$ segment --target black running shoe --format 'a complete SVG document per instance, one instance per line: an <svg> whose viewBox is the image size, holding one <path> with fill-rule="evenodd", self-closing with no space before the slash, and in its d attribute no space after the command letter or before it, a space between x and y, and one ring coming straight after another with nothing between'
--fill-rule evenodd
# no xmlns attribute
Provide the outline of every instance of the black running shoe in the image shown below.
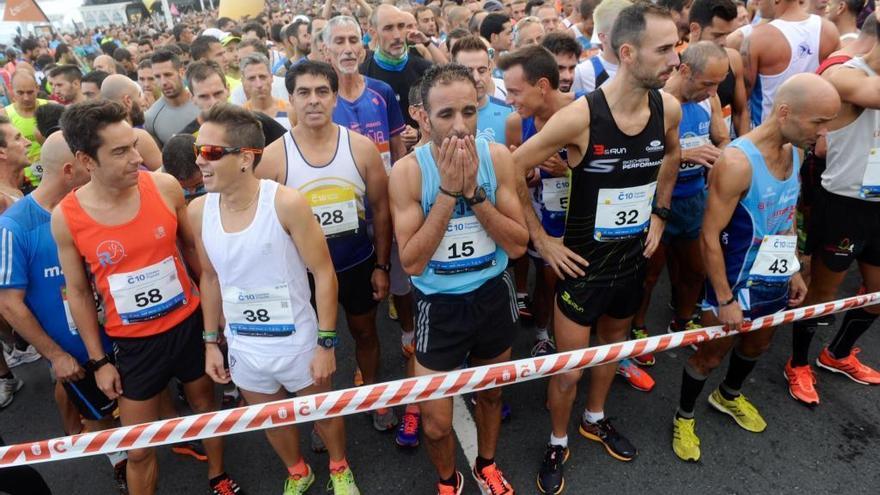
<svg viewBox="0 0 880 495"><path fill-rule="evenodd" d="M579 429L580 434L586 438L603 444L607 452L613 457L622 461L631 461L637 454L637 449L632 445L630 441L620 434L616 430L610 422L610 418L605 418L595 423L590 423L582 418Z"/></svg>
<svg viewBox="0 0 880 495"><path fill-rule="evenodd" d="M224 473L221 478L217 480L211 485L212 495L245 495L244 491L240 487L234 480Z"/></svg>
<svg viewBox="0 0 880 495"><path fill-rule="evenodd" d="M563 492L565 484L563 473L563 464L567 461L570 456L569 448L556 445L548 444L546 448L543 461L537 477L537 485L540 492L546 494L558 495Z"/></svg>
<svg viewBox="0 0 880 495"><path fill-rule="evenodd" d="M118 463L114 467L114 480L117 486L120 495L129 495L126 475L127 459L124 459Z"/></svg>

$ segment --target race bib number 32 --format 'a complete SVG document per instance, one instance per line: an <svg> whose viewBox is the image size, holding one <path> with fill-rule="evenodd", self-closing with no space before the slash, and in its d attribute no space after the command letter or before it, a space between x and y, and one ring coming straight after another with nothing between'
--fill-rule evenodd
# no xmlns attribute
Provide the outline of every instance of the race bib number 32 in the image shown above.
<svg viewBox="0 0 880 495"><path fill-rule="evenodd" d="M800 265L796 255L797 237L793 235L769 235L764 237L750 272L750 277L772 282L783 282L799 271Z"/></svg>
<svg viewBox="0 0 880 495"><path fill-rule="evenodd" d="M295 328L289 292L287 283L275 286L249 289L242 289L234 287L224 288L222 295L224 312L230 331L237 335L264 337L282 337L291 335L295 332Z"/></svg>
<svg viewBox="0 0 880 495"><path fill-rule="evenodd" d="M595 240L602 242L630 239L641 235L647 231L649 224L652 203L656 187L656 182L645 185L618 189L600 189L598 195L594 234Z"/></svg>
<svg viewBox="0 0 880 495"><path fill-rule="evenodd" d="M492 266L495 262L496 244L485 231L476 216L471 215L463 217L451 219L448 224L446 233L431 258L429 266L437 274L453 274L480 270Z"/></svg>
<svg viewBox="0 0 880 495"><path fill-rule="evenodd" d="M120 274L113 274L108 277L109 288L122 323L126 325L155 319L169 313L186 302L173 256L170 256L161 261L137 271Z"/></svg>

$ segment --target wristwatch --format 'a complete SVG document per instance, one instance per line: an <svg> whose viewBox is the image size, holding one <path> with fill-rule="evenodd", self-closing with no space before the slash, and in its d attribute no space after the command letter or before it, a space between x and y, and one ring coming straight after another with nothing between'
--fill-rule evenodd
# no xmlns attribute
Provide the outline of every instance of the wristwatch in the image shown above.
<svg viewBox="0 0 880 495"><path fill-rule="evenodd" d="M465 197L465 200L468 206L472 207L483 202L487 199L487 194L485 190L481 185L475 188L472 198Z"/></svg>
<svg viewBox="0 0 880 495"><path fill-rule="evenodd" d="M326 349L333 349L338 346L339 340L338 336L334 335L332 336L319 336L317 342L318 345Z"/></svg>
<svg viewBox="0 0 880 495"><path fill-rule="evenodd" d="M662 207L658 207L656 206L652 208L651 212L663 220L667 220L671 212L670 208Z"/></svg>
<svg viewBox="0 0 880 495"><path fill-rule="evenodd" d="M105 355L105 356L98 360L90 360L86 362L85 367L86 370L92 373L94 373L106 364L110 364L110 359L109 355Z"/></svg>
<svg viewBox="0 0 880 495"><path fill-rule="evenodd" d="M375 263L374 265L374 269L378 269L383 271L387 273L391 271L391 265L387 263L385 264Z"/></svg>

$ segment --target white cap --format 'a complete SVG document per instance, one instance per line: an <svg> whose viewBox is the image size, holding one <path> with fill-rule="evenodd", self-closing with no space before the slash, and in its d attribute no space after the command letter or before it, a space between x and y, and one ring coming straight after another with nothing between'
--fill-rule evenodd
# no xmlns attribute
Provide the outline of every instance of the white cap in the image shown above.
<svg viewBox="0 0 880 495"><path fill-rule="evenodd" d="M221 30L217 28L208 28L203 31L200 35L207 36L211 36L215 37L219 41L221 41L230 34Z"/></svg>

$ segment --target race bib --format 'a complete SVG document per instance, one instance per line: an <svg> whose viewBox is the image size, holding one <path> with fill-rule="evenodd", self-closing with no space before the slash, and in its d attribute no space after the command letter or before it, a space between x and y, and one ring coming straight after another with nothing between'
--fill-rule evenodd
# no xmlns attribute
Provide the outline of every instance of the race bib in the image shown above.
<svg viewBox="0 0 880 495"><path fill-rule="evenodd" d="M542 179L542 202L546 210L550 212L566 212L568 208L570 181L568 177L546 178Z"/></svg>
<svg viewBox="0 0 880 495"><path fill-rule="evenodd" d="M437 275L461 273L480 270L495 264L496 244L486 232L475 215L470 215L464 217L451 219L448 223L446 233L431 258L429 265Z"/></svg>
<svg viewBox="0 0 880 495"><path fill-rule="evenodd" d="M860 189L859 196L865 199L869 199L880 198L880 149L876 148L872 148L868 156L868 161L862 181L862 185Z"/></svg>
<svg viewBox="0 0 880 495"><path fill-rule="evenodd" d="M69 305L66 291L66 287L61 287L61 293L62 299L65 315L69 331L73 335L78 335L78 330L72 316Z"/></svg>
<svg viewBox="0 0 880 495"><path fill-rule="evenodd" d="M243 289L232 287L225 287L222 294L223 310L229 328L235 335L263 337L282 337L291 335L295 332L295 328L288 286L286 283L270 287Z"/></svg>
<svg viewBox="0 0 880 495"><path fill-rule="evenodd" d="M181 284L177 274L174 256L170 256L161 261L139 270L127 273L110 275L108 279L111 295L122 323L126 325L155 319L169 313L186 302Z"/></svg>
<svg viewBox="0 0 880 495"><path fill-rule="evenodd" d="M797 239L796 235L766 235L763 240L749 274L753 278L774 282L785 281L800 270L800 265L796 253Z"/></svg>
<svg viewBox="0 0 880 495"><path fill-rule="evenodd" d="M650 220L651 208L656 187L656 182L645 185L619 189L599 189L594 232L594 239L603 242L627 239L635 237L647 232Z"/></svg>
<svg viewBox="0 0 880 495"><path fill-rule="evenodd" d="M679 180L693 178L702 173L704 167L702 164L691 162L681 162L679 170ZM682 151L697 148L705 144L710 144L711 142L708 136L689 136L687 137L681 137L680 142Z"/></svg>
<svg viewBox="0 0 880 495"><path fill-rule="evenodd" d="M380 155L383 161L383 165L387 175L391 176L390 175L392 167L391 155L391 151L380 151Z"/></svg>
<svg viewBox="0 0 880 495"><path fill-rule="evenodd" d="M321 227L326 238L340 237L357 233L359 226L359 222L356 199L354 190L350 188L335 187L310 191L307 196L314 215Z"/></svg>

